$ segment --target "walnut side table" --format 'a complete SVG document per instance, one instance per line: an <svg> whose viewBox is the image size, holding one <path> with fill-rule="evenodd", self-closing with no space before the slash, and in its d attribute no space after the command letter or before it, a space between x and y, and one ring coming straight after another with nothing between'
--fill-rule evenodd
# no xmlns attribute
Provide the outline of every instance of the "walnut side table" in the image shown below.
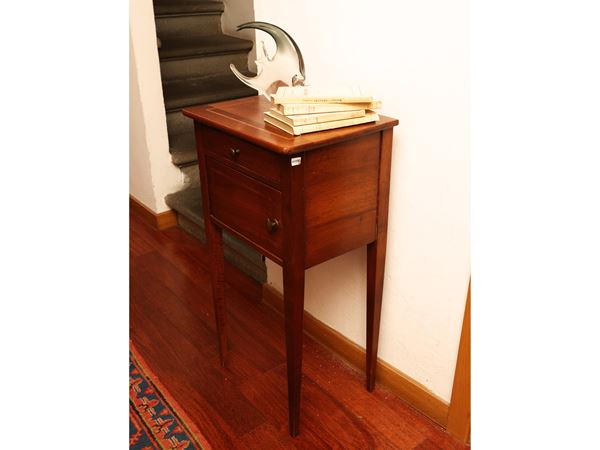
<svg viewBox="0 0 600 450"><path fill-rule="evenodd" d="M221 363L225 364L227 349L222 230L225 229L283 267L285 325L288 381L289 431L293 437L299 433L305 270L363 245L367 245L367 318L366 387L370 392L374 389L386 247L389 189L393 127L398 124L398 120L382 116L377 122L293 137L264 122L262 113L271 107L264 98L256 96L183 109L183 114L193 119L201 178L205 226L211 259L211 278Z"/></svg>

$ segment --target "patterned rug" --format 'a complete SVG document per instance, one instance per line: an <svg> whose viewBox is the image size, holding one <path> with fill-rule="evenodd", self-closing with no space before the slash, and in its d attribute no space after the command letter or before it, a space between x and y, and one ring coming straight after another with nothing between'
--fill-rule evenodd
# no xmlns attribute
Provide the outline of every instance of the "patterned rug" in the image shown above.
<svg viewBox="0 0 600 450"><path fill-rule="evenodd" d="M195 425L187 416L152 372L130 342L130 357L129 374L130 384L129 397L130 437L129 441L130 449L137 450L152 450L175 449L179 450L212 449Z"/></svg>

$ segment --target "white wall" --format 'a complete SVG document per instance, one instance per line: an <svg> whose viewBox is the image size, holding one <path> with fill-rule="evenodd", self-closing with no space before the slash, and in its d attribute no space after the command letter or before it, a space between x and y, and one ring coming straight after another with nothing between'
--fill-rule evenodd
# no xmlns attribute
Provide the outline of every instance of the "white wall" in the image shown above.
<svg viewBox="0 0 600 450"><path fill-rule="evenodd" d="M252 0L223 0L224 6L224 12L221 18L221 24L223 33L232 36L254 41L255 37L255 32L251 29L237 31L237 26L243 23L254 21L254 5ZM256 71L256 52L254 46L248 55L248 65L252 71ZM242 68L237 69L242 70Z"/></svg>
<svg viewBox="0 0 600 450"><path fill-rule="evenodd" d="M156 204L154 195L150 165L150 158L146 138L146 133L141 105L141 101L137 76L135 58L130 38L129 53L130 74L129 85L129 134L130 158L129 165L130 169L129 184L129 192L138 200L152 210L156 211Z"/></svg>
<svg viewBox="0 0 600 450"><path fill-rule="evenodd" d="M131 0L130 5L130 194L156 213L169 210L163 200L166 194L179 190L183 183L181 172L171 162L161 81L152 0Z"/></svg>
<svg viewBox="0 0 600 450"><path fill-rule="evenodd" d="M337 82L356 83L372 89L383 102L383 113L400 119L394 135L388 242L379 354L381 358L424 385L447 402L450 398L470 270L469 225L468 1L447 2L442 0L350 2L346 0L283 2L272 0L255 0L255 20L271 22L280 26L292 35L304 53L308 84ZM308 270L306 282L306 310L360 345L365 346L366 250L360 249ZM281 270L276 264L268 262L268 282L282 291Z"/></svg>

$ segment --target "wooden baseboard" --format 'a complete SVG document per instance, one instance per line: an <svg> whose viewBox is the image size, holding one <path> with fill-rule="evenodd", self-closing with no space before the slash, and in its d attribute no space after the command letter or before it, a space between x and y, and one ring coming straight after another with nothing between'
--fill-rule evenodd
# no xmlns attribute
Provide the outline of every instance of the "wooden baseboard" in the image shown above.
<svg viewBox="0 0 600 450"><path fill-rule="evenodd" d="M175 211L169 210L158 214L153 212L134 197L130 195L130 209L140 217L145 222L159 230L167 229L177 225L177 216Z"/></svg>
<svg viewBox="0 0 600 450"><path fill-rule="evenodd" d="M452 393L447 422L447 431L461 441L466 443L470 442L470 417L471 413L470 384L470 322L471 282L469 281L468 291L462 328Z"/></svg>
<svg viewBox="0 0 600 450"><path fill-rule="evenodd" d="M376 381L387 387L411 406L443 427L446 427L449 405L422 385L382 360L378 359ZM313 316L305 310L304 319L304 329L306 333L316 340L332 350L360 370L365 371L366 353L364 349ZM279 313L283 314L283 295L271 286L263 284L263 301Z"/></svg>

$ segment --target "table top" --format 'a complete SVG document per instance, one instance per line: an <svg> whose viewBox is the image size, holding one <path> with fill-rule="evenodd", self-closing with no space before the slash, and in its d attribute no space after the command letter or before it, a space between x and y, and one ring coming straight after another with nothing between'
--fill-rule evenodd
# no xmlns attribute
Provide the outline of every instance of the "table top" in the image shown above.
<svg viewBox="0 0 600 450"><path fill-rule="evenodd" d="M212 126L277 153L282 154L292 154L310 150L390 128L398 124L398 120L393 118L380 115L380 119L375 122L330 130L305 134L298 136L293 136L265 122L263 118L263 113L272 107L271 103L262 96L254 96L221 102L184 108L182 114L206 125Z"/></svg>

